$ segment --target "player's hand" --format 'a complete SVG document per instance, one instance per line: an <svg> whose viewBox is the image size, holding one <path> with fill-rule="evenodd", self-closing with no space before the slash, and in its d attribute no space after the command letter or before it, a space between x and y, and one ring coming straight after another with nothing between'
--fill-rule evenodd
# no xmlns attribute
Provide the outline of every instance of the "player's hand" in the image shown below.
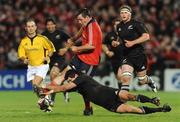
<svg viewBox="0 0 180 122"><path fill-rule="evenodd" d="M110 58L114 55L114 52L110 51L106 51L106 55Z"/></svg>
<svg viewBox="0 0 180 122"><path fill-rule="evenodd" d="M78 48L77 46L72 46L71 49L73 53L79 53Z"/></svg>
<svg viewBox="0 0 180 122"><path fill-rule="evenodd" d="M111 45L114 47L116 47L121 43L118 41L112 41Z"/></svg>
<svg viewBox="0 0 180 122"><path fill-rule="evenodd" d="M23 60L24 65L25 64L28 64L29 62L29 58L28 60L27 58Z"/></svg>
<svg viewBox="0 0 180 122"><path fill-rule="evenodd" d="M60 48L58 53L61 57L62 56L69 50L66 48L62 48L61 50Z"/></svg>
<svg viewBox="0 0 180 122"><path fill-rule="evenodd" d="M125 46L129 48L135 45L133 41L131 41L125 40Z"/></svg>
<svg viewBox="0 0 180 122"><path fill-rule="evenodd" d="M74 44L73 40L71 38L67 40L66 47L69 48Z"/></svg>

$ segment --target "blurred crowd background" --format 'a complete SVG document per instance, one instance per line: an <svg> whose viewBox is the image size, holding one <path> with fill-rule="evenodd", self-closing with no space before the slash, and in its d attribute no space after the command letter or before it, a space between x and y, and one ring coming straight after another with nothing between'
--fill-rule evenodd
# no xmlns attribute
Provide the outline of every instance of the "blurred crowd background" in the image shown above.
<svg viewBox="0 0 180 122"><path fill-rule="evenodd" d="M112 30L112 21L120 16L119 15L118 11L121 5L126 4L131 6L133 10L133 17L144 22L146 25L151 35L151 41L145 44L145 48L147 52L149 59L149 68L152 74L158 71L162 71L166 68L180 68L180 0L0 0L0 70L5 69L19 69L24 68L17 58L17 48L21 39L25 35L24 28L24 20L29 17L33 17L38 23L38 32L41 33L45 28L45 19L50 16L54 16L56 18L58 27L66 31L69 35L73 35L77 32L79 28L76 24L75 17L74 19L75 12L81 8L87 7L92 9L93 14L99 23L103 32L103 37L108 32ZM104 54L102 54L102 59L100 69L109 65L108 61Z"/></svg>

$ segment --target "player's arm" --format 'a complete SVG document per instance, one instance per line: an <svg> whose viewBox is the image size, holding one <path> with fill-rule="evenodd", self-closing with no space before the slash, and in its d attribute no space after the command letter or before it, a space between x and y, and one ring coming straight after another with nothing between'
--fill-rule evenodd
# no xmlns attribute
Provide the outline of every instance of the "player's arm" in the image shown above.
<svg viewBox="0 0 180 122"><path fill-rule="evenodd" d="M91 51L95 49L95 46L87 44L80 46L72 46L71 49L74 53L81 53Z"/></svg>
<svg viewBox="0 0 180 122"><path fill-rule="evenodd" d="M81 27L79 31L72 37L68 39L66 45L65 43L65 47L60 49L59 51L59 55L63 55L74 45L76 40L81 37L83 29L83 27Z"/></svg>
<svg viewBox="0 0 180 122"><path fill-rule="evenodd" d="M48 40L49 39L44 36L44 48L47 50L48 54L45 54L49 57L51 57L55 51L56 51L54 46L52 42Z"/></svg>
<svg viewBox="0 0 180 122"><path fill-rule="evenodd" d="M140 44L145 42L150 39L150 35L147 33L143 33L140 37L130 42L133 42L133 45L138 44ZM128 40L125 41L128 42Z"/></svg>
<svg viewBox="0 0 180 122"><path fill-rule="evenodd" d="M21 42L18 48L18 59L24 63L24 64L28 64L29 61L26 55L24 47L22 42Z"/></svg>
<svg viewBox="0 0 180 122"><path fill-rule="evenodd" d="M109 57L111 57L115 54L111 51L110 51L108 47L106 46L108 45L103 44L102 47L103 52Z"/></svg>
<svg viewBox="0 0 180 122"><path fill-rule="evenodd" d="M147 29L144 24L140 22L136 22L135 24L135 28L138 33L142 35L140 37L136 39L131 41L127 40L125 40L126 44L125 43L126 47L131 47L137 44L140 44L145 42L149 40L150 40L150 36Z"/></svg>
<svg viewBox="0 0 180 122"><path fill-rule="evenodd" d="M69 90L76 87L77 85L75 83L71 82L64 84L60 86L59 85L55 85L54 87L54 85L50 85L46 87L47 89L51 90L51 94L53 91L53 93L60 92L68 91Z"/></svg>
<svg viewBox="0 0 180 122"><path fill-rule="evenodd" d="M83 27L81 27L79 31L72 37L69 39L73 42L74 42L81 37L83 31Z"/></svg>

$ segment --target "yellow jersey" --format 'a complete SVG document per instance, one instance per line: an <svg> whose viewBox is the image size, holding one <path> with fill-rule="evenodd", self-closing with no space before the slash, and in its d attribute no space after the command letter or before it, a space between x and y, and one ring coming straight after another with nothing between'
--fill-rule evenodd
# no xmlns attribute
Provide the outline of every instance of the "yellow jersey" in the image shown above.
<svg viewBox="0 0 180 122"><path fill-rule="evenodd" d="M51 41L47 40L49 39L44 36L39 34L35 36L36 37L31 38L27 36L22 39L18 48L18 56L21 60L21 58L25 58L29 59L29 65L34 66L38 66L44 63L44 58L50 53L56 52L55 51L55 50L54 46ZM50 60L50 58L48 62L49 64Z"/></svg>

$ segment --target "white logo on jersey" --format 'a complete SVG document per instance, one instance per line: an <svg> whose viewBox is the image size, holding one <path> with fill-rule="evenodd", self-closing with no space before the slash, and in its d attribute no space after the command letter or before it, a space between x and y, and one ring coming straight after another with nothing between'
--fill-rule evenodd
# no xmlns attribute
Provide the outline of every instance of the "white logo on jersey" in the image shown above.
<svg viewBox="0 0 180 122"><path fill-rule="evenodd" d="M141 69L145 69L145 66L142 66Z"/></svg>
<svg viewBox="0 0 180 122"><path fill-rule="evenodd" d="M132 25L129 25L128 27L129 31L131 29L133 29Z"/></svg>
<svg viewBox="0 0 180 122"><path fill-rule="evenodd" d="M118 31L121 31L121 28L119 28Z"/></svg>
<svg viewBox="0 0 180 122"><path fill-rule="evenodd" d="M55 39L56 37L56 39L60 39L60 35L56 35Z"/></svg>
<svg viewBox="0 0 180 122"><path fill-rule="evenodd" d="M124 58L123 63L127 63L127 59L125 59Z"/></svg>
<svg viewBox="0 0 180 122"><path fill-rule="evenodd" d="M80 72L85 73L86 73L86 70L83 70Z"/></svg>

